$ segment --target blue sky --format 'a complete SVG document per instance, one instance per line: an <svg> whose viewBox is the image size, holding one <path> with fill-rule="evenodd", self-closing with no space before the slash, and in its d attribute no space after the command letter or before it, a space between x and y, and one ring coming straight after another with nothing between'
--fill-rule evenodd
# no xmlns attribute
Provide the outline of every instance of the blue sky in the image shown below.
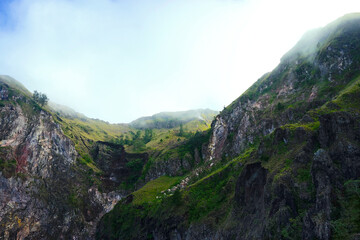
<svg viewBox="0 0 360 240"><path fill-rule="evenodd" d="M128 122L142 116L150 115L163 111L175 111L202 108L220 110L234 100L262 75L271 70L278 64L281 56L295 44L305 31L322 26L349 12L360 11L360 2L352 0L335 1L235 0L96 0L21 0L7 1L1 0L0 5L0 74L10 75L20 81L32 91L36 90L46 93L51 100L70 107L90 117L102 119L113 123Z"/></svg>
<svg viewBox="0 0 360 240"><path fill-rule="evenodd" d="M4 0L0 1L0 27L3 29L7 29L9 23L10 25L11 21L9 13L9 5L11 4L12 0Z"/></svg>

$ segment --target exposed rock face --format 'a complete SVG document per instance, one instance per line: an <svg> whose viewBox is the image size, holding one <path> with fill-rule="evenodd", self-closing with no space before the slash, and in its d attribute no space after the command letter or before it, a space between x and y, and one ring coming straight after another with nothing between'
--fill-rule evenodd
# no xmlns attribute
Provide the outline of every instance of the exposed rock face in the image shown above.
<svg viewBox="0 0 360 240"><path fill-rule="evenodd" d="M360 139L360 132L359 127L353 127L360 124L359 119L355 120L350 114L344 113L335 113L325 115L320 118L319 141L322 148L315 152L311 170L312 176L316 191L316 202L313 210L312 219L315 225L315 237L319 239L331 239L331 230L330 223L334 200L335 199L339 200L337 196L336 189L343 185L347 180L354 179L359 179L360 175L360 148L358 144Z"/></svg>
<svg viewBox="0 0 360 240"><path fill-rule="evenodd" d="M73 172L70 167L75 161L77 154L73 145L63 134L59 126L55 124L50 115L43 111L39 110L31 116L26 114L19 105L7 104L0 109L2 117L0 127L1 137L0 147L11 149L9 156L5 159L16 159L16 173L24 174L24 180L14 175L7 179L1 175L1 196L0 194L1 211L0 222L4 225L0 233L5 239L14 235L21 239L25 237L37 237L42 238L56 234L60 237L66 235L74 223L73 219L77 218L75 212L70 210L65 211L50 205L65 205L64 200L59 199L56 193L54 193L55 189L62 185L62 181L68 182L73 176ZM41 196L53 193L53 197ZM56 227L47 228L43 225L56 226ZM14 96L21 99L21 96ZM77 226L79 232L81 231Z"/></svg>
<svg viewBox="0 0 360 240"><path fill-rule="evenodd" d="M237 181L235 192L235 199L236 205L241 213L241 220L247 223L245 228L238 231L246 234L248 228L252 229L251 234L248 238L261 238L262 229L265 222L264 190L267 178L267 170L262 167L260 163L256 163L247 165L239 177ZM255 213L260 221L251 221ZM260 231L255 230L259 229Z"/></svg>
<svg viewBox="0 0 360 240"><path fill-rule="evenodd" d="M91 239L97 222L104 213L110 211L121 197L113 193L101 193L95 188L90 188L84 181L84 175L76 164L77 153L72 142L64 135L59 125L53 121L52 115L38 106L29 98L10 87L5 83L0 82L1 100L0 117L0 161L1 165L0 172L0 239ZM85 190L85 193L78 193Z"/></svg>
<svg viewBox="0 0 360 240"><path fill-rule="evenodd" d="M145 181L147 182L155 179L161 176L167 175L170 176L179 176L183 175L187 172L192 169L191 161L192 162L194 161L192 156L188 153L187 153L182 157L181 157L177 155L171 156L166 159L154 162L153 164L148 171L145 177Z"/></svg>
<svg viewBox="0 0 360 240"><path fill-rule="evenodd" d="M280 129L276 131L273 144L284 139L290 144L298 145L304 140L308 142L296 156L296 168L291 170L295 173L310 163L311 167L311 181L302 186L298 179L292 178L292 174L282 177L286 182L277 181L273 176L267 174L267 170L263 168L259 162L247 165L239 176L235 190L235 204L236 208L235 217L239 223L237 236L241 235L241 239L252 239L257 238L261 239L274 238L280 229L291 225L289 220L299 218L299 208L304 207L295 201L301 201L306 204L303 221L304 227L301 234L304 239L331 239L331 229L332 213L341 198L338 191L343 191L344 182L353 179L360 179L360 152L358 135L360 134L359 128L353 128L353 126L359 124L359 120L348 114L340 112L325 115L320 118L319 134L309 135L304 135L303 130L297 129L294 136L290 137L289 133ZM313 183L314 199L305 192ZM314 153L316 142L320 143L321 147Z"/></svg>
<svg viewBox="0 0 360 240"><path fill-rule="evenodd" d="M188 174L193 175L197 175L193 170L202 164L205 157L206 149L208 141L209 141L210 133L207 131L201 133L197 132L194 135L183 142L179 142L166 149L161 149L150 152L150 163L148 168L146 168L145 175L145 181L147 182L155 179L161 176L167 175L168 176L183 176Z"/></svg>
<svg viewBox="0 0 360 240"><path fill-rule="evenodd" d="M104 173L102 179L105 184L105 191L112 191L116 190L119 185L123 183L126 184L130 184L135 183L140 176L142 168L147 162L149 157L147 153L135 154L127 153L122 145L106 142L102 142L98 141L93 147L92 152L93 158L97 165ZM125 192L121 194L127 194Z"/></svg>

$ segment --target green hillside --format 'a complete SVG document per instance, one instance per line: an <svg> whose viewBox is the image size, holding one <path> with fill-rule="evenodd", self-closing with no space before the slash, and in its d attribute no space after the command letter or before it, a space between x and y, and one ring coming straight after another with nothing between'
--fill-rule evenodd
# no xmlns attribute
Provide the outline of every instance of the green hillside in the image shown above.
<svg viewBox="0 0 360 240"><path fill-rule="evenodd" d="M360 114L360 14L352 14L343 17L321 29L315 30L305 35L296 46L285 55L277 68L265 75L216 117L209 132L207 157L184 175L181 182L174 186L172 183L180 179L168 179L168 185L154 181L147 183L164 189L145 196L147 201L140 201L135 193L123 200L109 213L104 216L98 227L97 239L171 239L174 235L179 239L277 239L356 239L360 232L359 198Z"/></svg>
<svg viewBox="0 0 360 240"><path fill-rule="evenodd" d="M354 13L342 17L324 27L307 32L294 47L282 57L280 64L272 71L265 74L237 99L219 113L208 109L201 109L177 112L165 112L137 119L129 124L114 124L86 117L70 108L53 103L42 104L20 83L8 76L0 76L0 175L1 194L0 239L25 239L25 235L33 239L72 238L91 239L93 233L96 239L319 239L359 239L360 233L360 13Z"/></svg>

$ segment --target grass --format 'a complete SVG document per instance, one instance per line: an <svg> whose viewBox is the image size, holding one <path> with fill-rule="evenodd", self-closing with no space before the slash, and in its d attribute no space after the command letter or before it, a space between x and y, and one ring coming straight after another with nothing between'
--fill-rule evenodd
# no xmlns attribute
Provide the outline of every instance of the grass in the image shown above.
<svg viewBox="0 0 360 240"><path fill-rule="evenodd" d="M101 121L90 119L85 121L78 119L70 119L62 117L61 120L63 121L57 121L63 128L65 134L72 139L77 139L79 142L81 137L94 141L105 141L115 137L119 135L124 134L130 131L130 128L123 125L115 124L111 124Z"/></svg>
<svg viewBox="0 0 360 240"><path fill-rule="evenodd" d="M283 129L288 129L292 131L294 131L298 128L302 128L306 130L306 131L310 131L313 132L319 129L320 125L320 122L318 121L316 121L314 122L309 123L305 124L297 123L291 124L287 124L280 127Z"/></svg>
<svg viewBox="0 0 360 240"><path fill-rule="evenodd" d="M346 88L342 90L338 96L332 102L336 104L342 108L340 109L347 110L354 110L358 112L360 111L360 76L359 76L351 83Z"/></svg>
<svg viewBox="0 0 360 240"><path fill-rule="evenodd" d="M82 119L61 117L54 113L52 113L54 120L61 126L63 131L65 135L73 141L75 148L80 155L78 161L80 164L85 165L96 173L101 173L101 171L93 160L90 155L90 151L93 144L98 141L108 141L118 135L128 133L130 130L130 128L126 126L118 124L110 124L103 121L91 119L82 120Z"/></svg>
<svg viewBox="0 0 360 240"><path fill-rule="evenodd" d="M235 167L239 163L239 159L234 159L223 167L218 169L191 185L187 190L183 192L183 197L185 204L186 212L189 214L188 219L188 223L199 221L211 213L219 221L224 218L227 212L223 207L229 203L233 196L236 181L234 177L238 175L242 168Z"/></svg>
<svg viewBox="0 0 360 240"><path fill-rule="evenodd" d="M358 113L360 112L360 75L352 79L342 90L338 92L338 95L328 102L322 106L316 109L313 109L308 112L310 116L317 120L318 120L319 116L324 114L341 111L346 111Z"/></svg>
<svg viewBox="0 0 360 240"><path fill-rule="evenodd" d="M8 160L0 159L0 171L2 171L3 175L8 178L15 175L16 165L16 161L14 160Z"/></svg>
<svg viewBox="0 0 360 240"><path fill-rule="evenodd" d="M22 84L16 80L8 76L4 75L0 75L0 81L5 83L6 84L10 87L17 90L22 94L23 94L28 97L31 97L32 94L25 88L23 84Z"/></svg>
<svg viewBox="0 0 360 240"><path fill-rule="evenodd" d="M339 207L340 217L335 220L331 221L331 226L334 233L333 239L351 239L360 232L360 180L351 180L347 181L344 185L344 191L337 194L340 196Z"/></svg>
<svg viewBox="0 0 360 240"><path fill-rule="evenodd" d="M162 191L166 190L179 183L182 178L183 177L173 177L163 176L158 178L147 183L147 184L137 191L133 192L134 200L133 199L133 204L138 205L145 203L150 203L154 201L156 201L156 196L158 196L161 192Z"/></svg>

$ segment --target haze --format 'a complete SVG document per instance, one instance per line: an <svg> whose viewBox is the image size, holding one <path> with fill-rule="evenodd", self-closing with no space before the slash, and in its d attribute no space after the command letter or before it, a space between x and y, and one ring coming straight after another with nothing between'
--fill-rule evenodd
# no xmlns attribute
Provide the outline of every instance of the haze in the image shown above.
<svg viewBox="0 0 360 240"><path fill-rule="evenodd" d="M159 0L145 1L121 0L21 0L7 1L1 0L0 5L0 74L10 75L21 82L31 91L37 90L46 93L52 101L68 106L92 118L97 118L111 122L128 122L140 117L164 111L176 111L201 108L220 110L234 100L262 75L271 70L279 63L281 56L289 50L307 30L323 26L347 13L360 11L360 4L359 0L327 1L309 1L262 0L248 1L224 0Z"/></svg>

